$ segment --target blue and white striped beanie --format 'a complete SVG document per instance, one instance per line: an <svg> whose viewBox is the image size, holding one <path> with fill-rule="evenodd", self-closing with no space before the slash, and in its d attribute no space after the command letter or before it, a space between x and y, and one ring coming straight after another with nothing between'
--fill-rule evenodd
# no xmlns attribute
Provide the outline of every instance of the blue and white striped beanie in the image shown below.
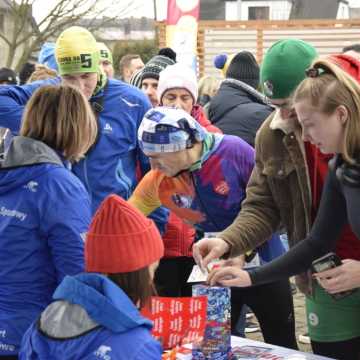
<svg viewBox="0 0 360 360"><path fill-rule="evenodd" d="M144 116L138 130L138 138L141 149L145 152L158 153L179 151L191 147L195 141L203 141L207 135L207 131L190 115L182 109L171 108L167 107L155 107L157 108L150 109Z"/></svg>

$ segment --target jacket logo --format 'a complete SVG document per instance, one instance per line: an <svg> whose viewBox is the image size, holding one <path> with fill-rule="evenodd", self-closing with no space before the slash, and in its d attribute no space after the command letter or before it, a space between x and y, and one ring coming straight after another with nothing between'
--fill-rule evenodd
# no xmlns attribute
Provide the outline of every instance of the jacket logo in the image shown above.
<svg viewBox="0 0 360 360"><path fill-rule="evenodd" d="M101 359L106 360L111 360L111 356L107 354L112 350L111 347L105 345L101 345L94 353L94 355Z"/></svg>
<svg viewBox="0 0 360 360"><path fill-rule="evenodd" d="M171 197L176 206L180 208L190 208L193 200L191 196L187 195L185 195L175 194Z"/></svg>
<svg viewBox="0 0 360 360"><path fill-rule="evenodd" d="M21 221L24 221L28 215L24 213L16 210L14 210L8 209L3 206L0 209L0 216L7 217L12 217Z"/></svg>
<svg viewBox="0 0 360 360"><path fill-rule="evenodd" d="M106 123L103 129L105 131L103 132L112 133L113 131L113 130L110 124L108 123Z"/></svg>
<svg viewBox="0 0 360 360"><path fill-rule="evenodd" d="M214 191L219 194L222 195L228 195L229 191L229 185L225 182L227 181L221 181L214 187Z"/></svg>
<svg viewBox="0 0 360 360"><path fill-rule="evenodd" d="M34 181L32 181L28 182L26 185L22 186L32 192L37 192L37 189L38 183Z"/></svg>

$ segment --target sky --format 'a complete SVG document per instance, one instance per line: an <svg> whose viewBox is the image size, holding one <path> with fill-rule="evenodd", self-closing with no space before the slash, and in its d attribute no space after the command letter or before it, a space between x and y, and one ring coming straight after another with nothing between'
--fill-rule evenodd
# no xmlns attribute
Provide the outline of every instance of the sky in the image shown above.
<svg viewBox="0 0 360 360"><path fill-rule="evenodd" d="M127 1L123 0L121 1L115 1L115 3L120 4L120 8L121 10L125 7L121 4L131 3L128 9L130 9L121 17L131 17L129 16L140 17L144 16L154 18L154 5L153 0L135 0ZM46 16L46 15L56 4L58 0L34 0L33 7L33 14L36 20L39 21ZM157 14L157 20L164 20L166 17L167 4L167 0L156 0ZM110 16L114 16L114 8L116 11L116 6L113 6L114 0L97 0L97 4L102 7L107 6L112 10L108 12Z"/></svg>
<svg viewBox="0 0 360 360"><path fill-rule="evenodd" d="M132 4L130 8L129 6L129 11L122 17L126 17L130 16L139 17L144 16L154 18L154 7L153 0L132 0L128 2ZM33 11L34 16L36 19L38 21L46 15L49 11L56 4L57 0L34 0ZM166 17L167 4L167 0L156 0L157 12L157 20L164 20ZM114 0L97 0L97 3L101 6L111 6L110 4L114 3ZM360 0L348 0L351 7L360 7ZM115 3L126 3L125 0L118 1ZM110 11L110 16L114 15L113 11ZM313 0L316 1L322 1L320 0ZM114 10L113 6L111 9Z"/></svg>

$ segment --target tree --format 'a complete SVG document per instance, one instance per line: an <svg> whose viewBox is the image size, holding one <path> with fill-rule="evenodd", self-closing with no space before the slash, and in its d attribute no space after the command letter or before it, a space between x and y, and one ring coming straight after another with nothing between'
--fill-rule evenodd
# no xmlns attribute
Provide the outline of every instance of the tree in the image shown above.
<svg viewBox="0 0 360 360"><path fill-rule="evenodd" d="M41 45L45 42L51 40L53 41L63 29L76 24L82 19L90 19L87 26L88 30L93 31L106 24L107 21L114 21L115 18L125 17L137 10L141 5L141 1L137 1L131 0L127 1L105 0L101 1L93 0L57 0L54 4L40 20L36 22L32 15L32 9L36 5L44 4L44 0L1 0L0 5L5 21L9 26L0 30L0 38L3 42L5 46L5 54L1 55L6 57L5 65L18 71L21 67L30 57L32 53L40 49ZM98 21L103 18L105 21Z"/></svg>
<svg viewBox="0 0 360 360"><path fill-rule="evenodd" d="M118 73L119 70L118 65L123 55L130 54L139 54L144 63L145 63L158 53L158 45L156 40L151 40L146 39L142 40L120 40L116 42L113 51L113 56L115 69Z"/></svg>

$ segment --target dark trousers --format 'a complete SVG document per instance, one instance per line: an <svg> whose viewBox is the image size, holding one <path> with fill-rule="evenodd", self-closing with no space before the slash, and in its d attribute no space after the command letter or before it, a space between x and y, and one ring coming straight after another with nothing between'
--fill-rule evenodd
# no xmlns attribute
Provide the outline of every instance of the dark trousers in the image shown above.
<svg viewBox="0 0 360 360"><path fill-rule="evenodd" d="M289 280L287 279L268 284L255 286L246 288L232 288L231 298L232 296L231 304L232 308L231 313L231 327L233 335L238 335L236 332L236 324L240 315L243 304L248 305L252 310L256 316L259 322L265 342L271 344L285 347L293 349L298 349L296 340L293 301Z"/></svg>
<svg viewBox="0 0 360 360"><path fill-rule="evenodd" d="M177 297L184 296L191 296L192 292L191 288L192 284L187 283L187 279L189 278L190 274L195 263L193 257L178 257L174 258L169 258L161 259L158 267L155 274L155 283L157 291L159 296Z"/></svg>
<svg viewBox="0 0 360 360"><path fill-rule="evenodd" d="M352 339L344 341L334 342L319 342L311 341L311 344L313 352L318 355L325 356L340 360L360 360L360 336Z"/></svg>

